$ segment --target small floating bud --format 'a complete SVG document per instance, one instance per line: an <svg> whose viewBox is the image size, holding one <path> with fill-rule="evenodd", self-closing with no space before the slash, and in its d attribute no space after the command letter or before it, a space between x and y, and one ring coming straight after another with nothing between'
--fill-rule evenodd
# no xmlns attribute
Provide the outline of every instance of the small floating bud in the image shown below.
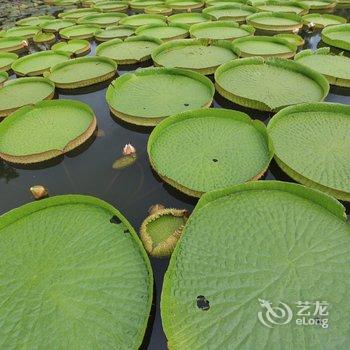
<svg viewBox="0 0 350 350"><path fill-rule="evenodd" d="M24 41L23 39L22 44L24 47L28 47L28 43L25 39Z"/></svg>
<svg viewBox="0 0 350 350"><path fill-rule="evenodd" d="M44 198L48 196L48 191L44 186L40 185L37 185L30 187L30 191L35 199L38 200Z"/></svg>
<svg viewBox="0 0 350 350"><path fill-rule="evenodd" d="M294 34L298 34L299 33L299 29L297 28L296 27L293 31Z"/></svg>
<svg viewBox="0 0 350 350"><path fill-rule="evenodd" d="M123 149L123 155L125 156L132 155L136 154L136 150L134 146L129 143L125 145Z"/></svg>

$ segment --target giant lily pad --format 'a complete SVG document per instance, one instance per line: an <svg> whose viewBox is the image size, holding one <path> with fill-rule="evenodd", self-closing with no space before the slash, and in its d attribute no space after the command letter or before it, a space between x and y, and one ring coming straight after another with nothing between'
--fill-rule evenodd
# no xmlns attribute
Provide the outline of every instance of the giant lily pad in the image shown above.
<svg viewBox="0 0 350 350"><path fill-rule="evenodd" d="M248 115L238 111L219 109L208 109L187 112L167 118L154 129L148 141L148 152L151 165L162 178L174 187L187 194L198 197L209 191L223 188L251 180L260 178L266 170L273 155L272 147L268 138L265 126L262 122L251 120Z"/></svg>
<svg viewBox="0 0 350 350"><path fill-rule="evenodd" d="M89 106L81 102L70 100L61 100L41 101L34 105L22 107L4 120L0 125L0 157L7 161L14 163L27 164L45 161L62 155L72 150L82 144L91 137L96 128L96 119L93 112Z"/></svg>
<svg viewBox="0 0 350 350"><path fill-rule="evenodd" d="M264 1L260 1L262 2L257 1L252 5L262 11L275 12L295 13L299 15L304 15L309 12L309 7L306 5L302 3L296 1L274 0L268 0Z"/></svg>
<svg viewBox="0 0 350 350"><path fill-rule="evenodd" d="M205 74L213 74L217 67L224 63L237 58L230 41L219 41L215 42L205 39L185 39L183 40L177 40L162 44L152 52L152 59L158 66L162 66L170 68L173 67L189 69Z"/></svg>
<svg viewBox="0 0 350 350"><path fill-rule="evenodd" d="M276 37L266 36L249 36L251 37L240 38L233 41L234 52L235 51L239 57L249 57L253 56L270 57L275 57L290 58L294 56L297 50L297 46L288 42L284 39Z"/></svg>
<svg viewBox="0 0 350 350"><path fill-rule="evenodd" d="M186 38L189 34L189 26L184 24L174 23L167 24L163 23L161 24L153 24L142 26L136 29L135 34L140 35L144 35L154 37L159 39L163 41L167 41L177 39Z"/></svg>
<svg viewBox="0 0 350 350"><path fill-rule="evenodd" d="M102 42L117 38L122 39L124 39L134 34L135 30L134 27L125 25L121 25L119 26L110 26L105 29L97 31L95 34L95 39L98 41Z"/></svg>
<svg viewBox="0 0 350 350"><path fill-rule="evenodd" d="M103 12L124 12L128 9L128 5L126 2L118 1L98 1L93 7Z"/></svg>
<svg viewBox="0 0 350 350"><path fill-rule="evenodd" d="M129 3L131 9L135 11L136 12L143 12L144 9L149 6L155 6L164 4L164 1L158 0L131 0Z"/></svg>
<svg viewBox="0 0 350 350"><path fill-rule="evenodd" d="M119 23L121 19L126 17L128 16L124 13L118 13L112 12L114 13L104 13L91 15L82 17L78 21L79 24L87 24L98 25L104 28L111 25L115 25Z"/></svg>
<svg viewBox="0 0 350 350"><path fill-rule="evenodd" d="M215 90L211 80L200 74L187 70L172 68L174 69L162 68L144 68L134 72L125 74L118 78L111 84L107 90L106 97L107 102L113 114L119 118L133 124L151 126L155 125L163 119L171 115L184 111L201 108L205 108L211 105Z"/></svg>
<svg viewBox="0 0 350 350"><path fill-rule="evenodd" d="M142 342L147 325L152 301L153 283L152 272L148 258L134 230L125 218L112 206L94 197L71 195L54 197L31 203L9 212L1 217L0 234L0 252L4 260L1 266L1 297L4 303L0 313L0 320L9 326L1 330L0 347L9 349L17 340L18 332L21 332L21 341L31 348L45 348L49 343L51 348L98 348L102 344L110 349L138 349ZM15 306L17 313L9 312Z"/></svg>
<svg viewBox="0 0 350 350"><path fill-rule="evenodd" d="M304 65L324 75L327 79L330 84L339 86L344 87L350 87L350 58L342 55L334 55L330 53L330 48L326 47L327 48L321 48L313 52L310 50L306 50L302 51L295 56L295 61Z"/></svg>
<svg viewBox="0 0 350 350"><path fill-rule="evenodd" d="M350 129L350 106L341 104L323 103L307 104L285 108L274 116L269 122L268 129L275 147L275 158L280 167L290 176L298 182L328 193L342 200L350 201L350 184L349 180L350 166L350 138L348 137Z"/></svg>
<svg viewBox="0 0 350 350"><path fill-rule="evenodd" d="M144 12L147 14L159 14L169 16L173 13L173 9L165 5L155 5L153 6L149 6L144 9Z"/></svg>
<svg viewBox="0 0 350 350"><path fill-rule="evenodd" d="M299 29L303 26L303 22L302 17L296 14L289 13L269 12L260 12L247 17L247 24L251 25L257 29L268 32L272 32L276 33L281 32L291 32Z"/></svg>
<svg viewBox="0 0 350 350"><path fill-rule="evenodd" d="M212 18L210 15L203 13L181 13L179 14L175 14L168 17L168 22L171 23L189 24L189 25L198 23L207 22L212 20Z"/></svg>
<svg viewBox="0 0 350 350"><path fill-rule="evenodd" d="M300 3L304 4L310 8L310 12L329 12L333 11L333 10L336 5L336 1L332 0L299 0Z"/></svg>
<svg viewBox="0 0 350 350"><path fill-rule="evenodd" d="M42 16L33 16L22 19L16 22L16 25L19 26L39 26L50 21L54 19L54 17L50 15L44 15Z"/></svg>
<svg viewBox="0 0 350 350"><path fill-rule="evenodd" d="M100 13L102 12L98 9L94 8L81 8L79 9L75 9L59 13L58 16L58 17L62 18L67 19L77 20L82 17Z"/></svg>
<svg viewBox="0 0 350 350"><path fill-rule="evenodd" d="M339 25L336 25L327 27L323 29L321 34L322 36L322 41L329 45L342 49L349 50L350 52L350 24L343 24Z"/></svg>
<svg viewBox="0 0 350 350"><path fill-rule="evenodd" d="M346 321L350 308L347 292L350 287L350 280L345 277L350 260L350 226L346 219L344 206L331 197L300 185L274 181L256 181L248 184L234 186L225 190L208 193L201 198L186 225L181 238L174 250L164 280L161 301L162 322L170 349L260 349L263 342L266 349L278 349L297 348L301 350L346 348L350 340L350 326ZM303 302L323 304L330 316L325 316L312 306L312 314L306 320L319 318L320 322L307 325L297 325L298 313ZM320 326L329 320L329 328ZM326 307L331 304L331 311Z"/></svg>
<svg viewBox="0 0 350 350"><path fill-rule="evenodd" d="M243 58L229 62L219 67L215 73L215 78L217 91L223 96L231 101L244 106L265 111L276 111L286 106L306 102L318 102L323 100L327 96L329 89L329 85L326 79L319 73L307 67L295 62L279 58L272 58L264 60L262 57L252 57L250 58Z"/></svg>
<svg viewBox="0 0 350 350"><path fill-rule="evenodd" d="M36 44L51 44L55 42L56 41L56 37L54 33L37 33L33 38L33 42Z"/></svg>
<svg viewBox="0 0 350 350"><path fill-rule="evenodd" d="M27 39L31 38L35 35L39 33L41 31L39 27L35 26L25 26L21 27L13 27L8 29L4 34L5 37L22 37L23 39Z"/></svg>
<svg viewBox="0 0 350 350"><path fill-rule="evenodd" d="M310 14L303 16L303 18L304 22L317 28L323 28L330 25L333 25L346 23L346 19L342 17L329 14L325 14L313 13L314 14Z"/></svg>
<svg viewBox="0 0 350 350"><path fill-rule="evenodd" d="M73 59L67 62L63 62L52 67L48 73L44 75L53 82L54 82L56 87L66 89L71 89L89 86L98 83L111 79L116 74L117 64L111 59L104 57L89 56L91 57L85 57Z"/></svg>
<svg viewBox="0 0 350 350"><path fill-rule="evenodd" d="M45 24L40 25L40 28L45 32L50 32L54 33L58 32L62 29L75 25L75 23L73 20L63 19L56 19L43 23Z"/></svg>
<svg viewBox="0 0 350 350"><path fill-rule="evenodd" d="M120 22L120 24L125 25L129 25L135 27L137 27L148 24L158 24L166 22L166 17L162 15L154 14L136 14L138 15L134 15L127 17L123 18Z"/></svg>
<svg viewBox="0 0 350 350"><path fill-rule="evenodd" d="M190 33L192 37L200 39L219 40L232 40L241 37L249 36L254 34L255 29L251 26L243 25L239 26L239 24L232 21L211 21L213 22L208 22L193 24L190 28Z"/></svg>
<svg viewBox="0 0 350 350"><path fill-rule="evenodd" d="M11 67L14 72L18 75L23 76L32 76L41 75L51 67L61 62L68 61L70 57L70 53L62 52L58 52L51 50L44 51L35 53L20 58L13 63Z"/></svg>
<svg viewBox="0 0 350 350"><path fill-rule="evenodd" d="M238 3L232 3L232 5L211 6L203 10L203 13L211 16L217 20L231 20L235 21L244 22L247 17L257 12L258 10L251 6Z"/></svg>
<svg viewBox="0 0 350 350"><path fill-rule="evenodd" d="M29 77L27 78L20 78L7 81L0 90L0 117L4 117L17 110L17 109L26 105L34 104L45 99L51 99L54 95L55 88L54 84L47 79L40 77Z"/></svg>
<svg viewBox="0 0 350 350"><path fill-rule="evenodd" d="M60 30L59 33L62 38L67 39L92 39L97 31L100 30L100 26L89 24L80 24L82 25L77 25L68 27Z"/></svg>
<svg viewBox="0 0 350 350"><path fill-rule="evenodd" d="M204 6L204 1L200 0L166 0L166 5L173 9L176 12L183 12L200 11Z"/></svg>
<svg viewBox="0 0 350 350"><path fill-rule="evenodd" d="M300 46L304 45L305 41L304 40L300 35L288 33L279 33L281 34L276 34L273 36L284 39L291 43L292 44L299 46Z"/></svg>
<svg viewBox="0 0 350 350"><path fill-rule="evenodd" d="M7 71L11 69L11 65L18 59L18 55L14 53L6 52L0 52L0 71Z"/></svg>
<svg viewBox="0 0 350 350"><path fill-rule="evenodd" d="M89 53L90 51L90 45L89 41L82 39L74 39L72 40L59 42L52 46L51 49L55 51L66 52L73 54L77 56L82 56Z"/></svg>
<svg viewBox="0 0 350 350"><path fill-rule="evenodd" d="M99 45L96 50L96 56L102 56L107 57L115 61L120 64L132 64L150 59L151 55L151 52L161 44L160 40L153 37L145 36L136 36L128 38L123 41L120 39L113 39Z"/></svg>
<svg viewBox="0 0 350 350"><path fill-rule="evenodd" d="M27 42L20 37L2 37L4 38L0 38L0 52L20 52L24 50L27 46Z"/></svg>

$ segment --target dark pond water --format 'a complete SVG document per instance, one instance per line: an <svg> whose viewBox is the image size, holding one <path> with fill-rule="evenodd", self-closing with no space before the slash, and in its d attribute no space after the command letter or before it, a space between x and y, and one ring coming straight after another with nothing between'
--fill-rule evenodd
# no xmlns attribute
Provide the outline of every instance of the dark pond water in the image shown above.
<svg viewBox="0 0 350 350"><path fill-rule="evenodd" d="M54 163L42 165L36 168L19 168L0 161L0 215L14 208L33 200L28 188L34 185L41 184L48 188L51 196L65 194L83 194L95 196L110 203L120 210L137 230L146 216L148 208L155 203L160 203L170 207L186 208L191 211L196 203L196 200L181 194L160 181L156 174L152 171L147 158L146 149L147 140L151 129L147 129L136 127L119 122L110 114L105 98L106 84L93 89L96 91L86 90L81 90L72 94L59 93L58 98L75 99L89 104L95 112L97 117L100 137L96 137L82 149L58 160ZM166 341L161 324L159 304L160 294L162 287L163 276L168 264L168 259L151 259L155 281L155 294L154 305L149 327L142 349L166 349ZM112 168L113 162L121 155L121 151L124 145L130 142L135 146L138 152L138 161L129 167L118 171ZM214 107L221 107L241 110L247 112L250 116L267 122L271 115L243 108L228 102L219 96L215 96ZM331 89L326 101L350 104L350 91L343 89ZM292 181L272 162L264 179L274 179ZM320 45L320 34L316 32L303 34L306 41L304 48L315 48ZM125 67L119 66L118 71L119 75L138 67ZM344 11L340 14L349 18L350 11ZM349 205L346 210L349 214Z"/></svg>

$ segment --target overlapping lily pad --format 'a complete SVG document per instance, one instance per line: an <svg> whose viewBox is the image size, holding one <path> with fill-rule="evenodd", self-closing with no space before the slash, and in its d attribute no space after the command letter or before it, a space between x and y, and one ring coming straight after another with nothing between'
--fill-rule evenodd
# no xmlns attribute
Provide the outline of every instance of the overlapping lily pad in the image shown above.
<svg viewBox="0 0 350 350"><path fill-rule="evenodd" d="M120 24L125 25L129 25L135 27L139 27L143 25L152 24L160 24L166 22L166 17L162 15L154 14L136 14L138 15L134 15L123 18L120 22Z"/></svg>
<svg viewBox="0 0 350 350"><path fill-rule="evenodd" d="M51 49L55 51L63 52L67 52L68 53L73 54L76 56L82 56L89 53L90 51L90 45L89 41L82 39L71 39L73 40L66 41L62 41L53 45Z"/></svg>
<svg viewBox="0 0 350 350"><path fill-rule="evenodd" d="M40 77L27 77L25 78L21 78L10 80L4 83L2 88L0 90L0 117L4 117L15 111L19 108L28 105L34 104L45 99L51 99L54 95L55 88L54 84L47 79Z"/></svg>
<svg viewBox="0 0 350 350"><path fill-rule="evenodd" d="M233 41L233 47L236 54L240 57L245 57L260 56L265 58L269 57L273 57L290 58L294 56L297 50L297 46L293 44L282 38L267 36L250 36L248 37L240 38Z"/></svg>
<svg viewBox="0 0 350 350"><path fill-rule="evenodd" d="M183 12L200 11L204 6L204 1L200 0L166 0L165 2L167 6L168 6L173 9L174 12Z"/></svg>
<svg viewBox="0 0 350 350"><path fill-rule="evenodd" d="M152 270L147 256L133 228L120 212L110 205L94 197L75 195L66 195L54 197L31 203L9 212L1 217L0 234L0 252L4 260L1 266L2 285L1 298L7 302L0 312L0 319L9 326L2 331L4 335L0 340L0 347L9 348L17 338L17 332L22 333L21 340L31 348L44 348L48 344L55 348L85 348L89 347L97 348L102 344L110 349L124 349L136 350L141 345L146 329L152 302L153 286ZM14 307L18 309L17 313L7 313ZM34 321L36 327L29 332Z"/></svg>
<svg viewBox="0 0 350 350"><path fill-rule="evenodd" d="M252 5L262 11L275 12L295 13L299 15L303 15L307 14L309 10L309 6L306 5L297 1L274 0L268 0L264 1L257 1Z"/></svg>
<svg viewBox="0 0 350 350"><path fill-rule="evenodd" d="M144 12L147 14L159 14L167 16L170 16L173 12L172 8L169 7L165 5L156 5L152 6L149 6L144 9Z"/></svg>
<svg viewBox="0 0 350 350"><path fill-rule="evenodd" d="M0 52L20 52L26 49L27 45L28 45L26 41L23 38L19 37L5 37L1 38L0 36Z"/></svg>
<svg viewBox="0 0 350 350"><path fill-rule="evenodd" d="M9 78L7 77L9 77L7 72L5 71L0 71L0 87L2 87L4 82Z"/></svg>
<svg viewBox="0 0 350 350"><path fill-rule="evenodd" d="M323 28L327 26L341 24L346 23L346 19L340 16L333 15L329 14L325 14L313 13L314 14L310 14L303 16L303 18L304 22L317 28Z"/></svg>
<svg viewBox="0 0 350 350"><path fill-rule="evenodd" d="M336 25L327 27L323 29L321 34L322 36L322 41L329 45L342 49L350 51L350 24L342 24L340 25Z"/></svg>
<svg viewBox="0 0 350 350"><path fill-rule="evenodd" d="M222 64L237 58L232 45L231 41L213 41L205 39L186 39L182 40L177 40L162 44L152 52L152 58L156 65L171 68L175 67L178 68L190 69L205 74L213 74L217 67L218 67Z"/></svg>
<svg viewBox="0 0 350 350"><path fill-rule="evenodd" d="M100 13L101 11L95 8L81 8L79 9L75 9L59 13L58 16L60 18L76 20L85 16L87 16Z"/></svg>
<svg viewBox="0 0 350 350"><path fill-rule="evenodd" d="M98 41L102 42L117 38L122 39L124 39L134 34L135 32L135 28L131 26L124 25L121 25L117 26L110 26L105 29L97 31L95 34L95 39Z"/></svg>
<svg viewBox="0 0 350 350"><path fill-rule="evenodd" d="M267 134L266 129L262 122L252 120L244 113L237 111L221 109L204 109L187 112L168 118L157 126L152 132L148 142L148 152L150 160L152 166L162 179L184 193L198 197L206 192L223 188L251 180L260 178L266 170L273 155L273 150Z"/></svg>
<svg viewBox="0 0 350 350"><path fill-rule="evenodd" d="M60 36L65 39L92 39L97 31L101 29L100 26L89 24L81 24L79 25L71 26L63 29L59 31Z"/></svg>
<svg viewBox="0 0 350 350"><path fill-rule="evenodd" d="M167 41L177 39L186 38L189 34L189 26L185 24L173 23L168 24L164 23L160 24L153 24L142 26L136 29L135 34L138 35L142 35L151 36L159 39L163 41Z"/></svg>
<svg viewBox="0 0 350 350"><path fill-rule="evenodd" d="M96 50L96 55L110 58L120 64L132 64L144 61L150 59L152 51L159 46L162 42L158 39L153 37L139 35L141 36L130 37L124 40L118 39L113 39L99 45Z"/></svg>
<svg viewBox="0 0 350 350"><path fill-rule="evenodd" d="M244 22L247 17L257 12L258 10L251 6L238 3L232 3L231 5L211 6L203 10L203 14L208 14L216 20L231 20L240 22Z"/></svg>
<svg viewBox="0 0 350 350"><path fill-rule="evenodd" d="M327 96L329 89L329 84L325 77L313 70L296 62L278 58L272 58L264 60L262 57L253 57L249 58L243 58L229 62L219 67L215 73L215 79L217 91L225 98L240 105L264 111L276 111L286 106L296 104L307 102L317 102L322 101Z"/></svg>
<svg viewBox="0 0 350 350"><path fill-rule="evenodd" d="M14 53L8 52L0 52L0 71L7 71L11 69L11 65L18 59L18 55Z"/></svg>
<svg viewBox="0 0 350 350"><path fill-rule="evenodd" d="M45 32L49 32L56 33L60 31L62 29L75 25L75 21L67 19L55 19L50 21L43 23L45 24L40 25L40 28Z"/></svg>
<svg viewBox="0 0 350 350"><path fill-rule="evenodd" d="M187 70L172 68L174 69L162 68L146 68L137 70L135 72L125 74L118 78L111 84L107 90L106 97L107 102L113 114L119 118L130 123L139 125L154 126L166 117L185 111L201 108L205 108L211 105L215 90L211 80L200 74Z"/></svg>
<svg viewBox="0 0 350 350"><path fill-rule="evenodd" d="M72 89L89 86L98 83L105 81L114 77L116 73L117 65L113 60L103 57L89 56L91 57L85 57L73 59L72 60L55 65L50 70L45 76L54 83L56 87L66 89Z"/></svg>
<svg viewBox="0 0 350 350"><path fill-rule="evenodd" d="M300 3L304 4L310 8L310 12L332 12L336 5L336 1L332 0L299 0Z"/></svg>
<svg viewBox="0 0 350 350"><path fill-rule="evenodd" d="M197 13L193 12L195 13L184 13L176 14L169 16L167 20L168 20L169 23L174 23L189 24L189 25L198 23L207 22L212 20L212 18L210 15L203 13Z"/></svg>
<svg viewBox="0 0 350 350"><path fill-rule="evenodd" d="M172 255L164 280L161 301L162 321L169 349L260 349L263 342L266 349L293 347L300 349L346 348L349 341L350 326L346 321L350 308L347 292L350 287L350 279L344 278L350 259L350 225L346 220L345 209L339 202L329 196L300 185L275 181L257 181L223 190L205 194L200 200L185 227L183 234ZM290 317L300 312L299 299L317 303L318 298L331 305L336 317L315 314L320 321L309 326L300 326ZM278 326L274 322L286 323Z"/></svg>
<svg viewBox="0 0 350 350"><path fill-rule="evenodd" d="M350 166L350 138L348 137L350 129L350 106L341 104L323 103L307 104L285 108L271 119L268 126L268 131L273 141L275 149L275 158L279 166L290 176L298 182L325 192L345 201L350 201L350 184L349 180Z"/></svg>
<svg viewBox="0 0 350 350"><path fill-rule="evenodd" d="M45 51L37 52L20 58L13 63L11 67L16 74L20 76L34 76L41 75L48 70L53 66L61 62L68 61L70 57L70 53L50 50Z"/></svg>
<svg viewBox="0 0 350 350"><path fill-rule="evenodd" d="M50 15L45 15L41 16L32 16L25 18L22 19L16 22L16 25L19 26L39 26L50 21L54 19L54 17Z"/></svg>
<svg viewBox="0 0 350 350"><path fill-rule="evenodd" d="M124 12L128 9L128 5L127 2L119 1L98 1L93 7L103 12Z"/></svg>
<svg viewBox="0 0 350 350"><path fill-rule="evenodd" d="M326 47L325 48L321 48L313 52L310 50L305 50L298 53L295 57L295 61L317 71L325 76L330 84L339 86L344 87L350 87L350 58L342 55L335 55L330 53L330 48Z"/></svg>
<svg viewBox="0 0 350 350"><path fill-rule="evenodd" d="M299 46L300 46L304 45L305 41L304 40L300 35L296 34L284 33L279 33L281 34L276 34L273 36L284 39L291 43L292 44Z"/></svg>
<svg viewBox="0 0 350 350"><path fill-rule="evenodd" d="M103 13L86 16L83 17L77 20L79 24L93 25L97 25L103 28L104 28L111 25L117 25L123 17L124 18L128 16L124 13L111 12L107 13Z"/></svg>
<svg viewBox="0 0 350 350"><path fill-rule="evenodd" d="M53 33L37 33L33 38L33 42L37 44L51 44L55 42L56 38L55 34Z"/></svg>
<svg viewBox="0 0 350 350"><path fill-rule="evenodd" d="M62 155L72 150L82 144L91 137L96 128L96 119L93 112L89 106L81 102L70 100L61 100L41 101L34 105L26 106L19 109L6 118L0 125L0 158L13 163L27 164L45 161Z"/></svg>
<svg viewBox="0 0 350 350"><path fill-rule="evenodd" d="M25 26L21 27L14 27L7 29L3 36L8 37L21 37L24 39L29 39L33 37L33 36L37 34L41 31L39 27L35 26Z"/></svg>
<svg viewBox="0 0 350 350"><path fill-rule="evenodd" d="M193 24L190 28L190 33L192 37L200 39L219 40L231 40L252 35L254 35L255 30L252 26L244 25L240 25L232 21L211 21L213 22L208 22Z"/></svg>
<svg viewBox="0 0 350 350"><path fill-rule="evenodd" d="M269 12L260 12L247 17L247 23L260 30L272 33L285 32L292 32L299 29L303 26L303 22L302 17L296 14L289 13Z"/></svg>

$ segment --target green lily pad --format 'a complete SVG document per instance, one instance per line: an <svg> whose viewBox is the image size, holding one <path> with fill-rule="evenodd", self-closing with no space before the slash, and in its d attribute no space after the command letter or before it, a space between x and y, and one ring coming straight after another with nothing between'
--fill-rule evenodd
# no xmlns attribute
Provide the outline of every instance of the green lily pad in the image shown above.
<svg viewBox="0 0 350 350"><path fill-rule="evenodd" d="M22 19L16 22L16 25L19 26L39 26L50 21L54 19L54 17L50 15L44 15L42 16L33 16Z"/></svg>
<svg viewBox="0 0 350 350"><path fill-rule="evenodd" d="M314 14L309 14L302 17L305 23L314 25L317 28L323 28L330 25L342 24L347 22L345 18L342 17L329 14L325 14L313 13Z"/></svg>
<svg viewBox="0 0 350 350"><path fill-rule="evenodd" d="M330 84L339 86L344 87L350 87L350 58L342 55L334 55L330 53L330 48L326 47L325 48L321 48L313 52L310 50L305 50L300 52L295 56L294 60L324 75L327 79Z"/></svg>
<svg viewBox="0 0 350 350"><path fill-rule="evenodd" d="M67 39L92 39L97 31L101 29L100 26L89 24L79 24L81 25L76 25L65 28L60 30L59 33L62 38Z"/></svg>
<svg viewBox="0 0 350 350"><path fill-rule="evenodd" d="M321 33L322 39L322 41L329 45L342 49L350 51L350 24L339 24L341 25L336 25L327 27L323 29Z"/></svg>
<svg viewBox="0 0 350 350"><path fill-rule="evenodd" d="M72 10L59 13L58 16L60 18L68 19L77 20L82 17L95 14L101 13L101 11L95 8L81 8L79 9L74 9Z"/></svg>
<svg viewBox="0 0 350 350"><path fill-rule="evenodd" d="M175 23L166 24L165 22L161 24L153 24L142 26L137 28L135 32L136 35L144 35L154 37L163 41L167 41L172 40L186 38L189 34L189 29L188 25Z"/></svg>
<svg viewBox="0 0 350 350"><path fill-rule="evenodd" d="M0 52L20 52L24 50L27 46L27 44L25 40L22 39L24 38L18 37L5 37L1 38L0 36Z"/></svg>
<svg viewBox="0 0 350 350"><path fill-rule="evenodd" d="M204 6L204 1L200 0L165 0L165 4L171 8L176 12L183 12L200 11Z"/></svg>
<svg viewBox="0 0 350 350"><path fill-rule="evenodd" d="M96 25L100 26L104 28L111 25L117 25L123 17L124 18L128 16L124 13L111 12L109 13L103 13L86 16L83 17L77 20L79 24Z"/></svg>
<svg viewBox="0 0 350 350"><path fill-rule="evenodd" d="M258 10L251 6L238 3L232 3L231 5L227 5L217 6L218 5L208 7L203 10L203 14L208 14L216 20L231 20L240 22L244 22L247 17L257 12Z"/></svg>
<svg viewBox="0 0 350 350"><path fill-rule="evenodd" d="M215 6L219 6L230 5L234 3L248 4L248 1L246 0L206 0L205 3L206 3L206 7Z"/></svg>
<svg viewBox="0 0 350 350"><path fill-rule="evenodd" d="M297 1L274 0L267 0L265 1L258 1L254 2L253 6L262 11L273 12L295 13L299 15L304 15L308 13L309 9L310 8L306 5Z"/></svg>
<svg viewBox="0 0 350 350"><path fill-rule="evenodd" d="M72 40L59 42L55 44L51 47L52 50L62 52L66 52L72 54L76 56L82 56L89 53L90 51L90 45L89 41L81 39L74 39Z"/></svg>
<svg viewBox="0 0 350 350"><path fill-rule="evenodd" d="M93 7L103 12L124 12L128 9L128 5L126 2L118 1L98 1Z"/></svg>
<svg viewBox="0 0 350 350"><path fill-rule="evenodd" d="M0 71L0 87L2 87L4 82L9 78L7 77L9 77L7 72L3 71Z"/></svg>
<svg viewBox="0 0 350 350"><path fill-rule="evenodd" d="M273 151L265 127L262 122L252 120L244 113L237 111L221 109L207 109L187 112L168 118L154 129L149 139L147 148L151 165L164 181L181 191L191 196L200 197L203 193L260 178L266 170L273 155Z"/></svg>
<svg viewBox="0 0 350 350"><path fill-rule="evenodd" d="M138 15L134 15L123 18L120 22L120 24L125 25L129 25L134 27L138 27L143 25L152 24L156 24L165 23L166 21L166 17L162 15L154 14L136 14Z"/></svg>
<svg viewBox="0 0 350 350"><path fill-rule="evenodd" d="M160 40L153 37L145 36L137 36L128 38L123 41L120 39L116 39L110 40L97 46L96 53L97 56L102 56L107 57L115 61L120 64L132 64L144 61L151 58L151 52L161 44Z"/></svg>
<svg viewBox="0 0 350 350"><path fill-rule="evenodd" d="M119 25L117 26L110 26L105 29L100 30L95 33L95 39L101 42L107 41L113 39L120 38L118 39L123 39L127 38L135 33L135 31L134 27L125 25Z"/></svg>
<svg viewBox="0 0 350 350"><path fill-rule="evenodd" d="M9 212L1 217L0 236L0 252L4 260L1 266L1 298L5 303L0 312L0 320L8 325L0 341L0 347L9 349L17 340L18 332L21 332L21 341L30 348L45 348L49 343L52 348L73 348L78 349L97 348L102 345L110 349L125 349L136 350L141 345L146 329L152 302L153 286L152 270L147 256L133 228L120 212L107 203L93 197L74 195L66 195L45 199L25 205ZM16 313L7 313L14 307L18 309Z"/></svg>
<svg viewBox="0 0 350 350"><path fill-rule="evenodd" d="M6 52L0 52L0 71L7 71L11 69L11 65L18 59L18 55L14 53Z"/></svg>
<svg viewBox="0 0 350 350"><path fill-rule="evenodd" d="M39 27L33 26L24 26L22 27L13 27L8 29L4 34L5 37L21 37L24 39L30 39L41 31Z"/></svg>
<svg viewBox="0 0 350 350"><path fill-rule="evenodd" d="M322 11L326 12L330 12L331 11L335 8L336 4L336 1L332 0L297 0L302 4L304 4L309 7L310 11L311 12L315 11L316 12Z"/></svg>
<svg viewBox="0 0 350 350"><path fill-rule="evenodd" d="M181 112L201 108L206 108L211 105L215 90L211 80L202 75L192 71L180 69L156 68L147 68L143 69L139 69L132 73L125 74L118 78L111 84L107 90L106 97L107 102L113 114L119 118L130 123L140 125L153 126L160 122L162 119Z"/></svg>
<svg viewBox="0 0 350 350"><path fill-rule="evenodd" d="M230 41L212 41L205 39L184 39L182 40L177 40L162 44L152 52L152 58L156 65L171 68L179 68L190 69L206 75L214 73L217 67L218 67L222 64L237 58Z"/></svg>
<svg viewBox="0 0 350 350"><path fill-rule="evenodd" d="M279 33L281 34L276 34L273 36L287 40L290 43L299 46L303 46L305 43L304 39L299 35L295 34L285 33Z"/></svg>
<svg viewBox="0 0 350 350"><path fill-rule="evenodd" d="M350 340L350 326L346 321L350 308L347 292L350 287L350 280L345 277L350 260L350 226L346 219L344 207L333 198L303 186L284 182L272 181L256 181L220 191L205 194L200 200L185 227L183 234L172 255L164 280L161 301L161 317L169 349L260 349L263 342L266 349L345 349ZM309 301L311 315L305 321L319 317L325 323L329 321L329 329L317 324L305 326L297 323L299 308L305 301ZM316 309L313 304L318 301L330 304L329 316L312 316Z"/></svg>
<svg viewBox="0 0 350 350"><path fill-rule="evenodd" d="M167 16L170 16L173 12L172 8L169 7L165 5L156 5L152 6L149 6L144 9L144 12L147 14L159 14Z"/></svg>
<svg viewBox="0 0 350 350"><path fill-rule="evenodd" d="M54 83L56 87L66 89L74 89L88 86L108 80L115 76L117 68L117 64L111 59L104 57L89 56L91 57L85 57L73 59L67 62L63 62L53 66L45 76Z"/></svg>
<svg viewBox="0 0 350 350"><path fill-rule="evenodd" d="M248 36L250 37L240 38L233 41L233 47L236 54L240 57L245 57L260 56L265 58L272 57L291 58L296 54L297 46L288 42L287 40L281 38L268 36Z"/></svg>
<svg viewBox="0 0 350 350"><path fill-rule="evenodd" d="M322 101L327 95L329 91L329 85L326 79L319 73L307 67L293 61L279 58L272 58L264 60L262 57L252 57L235 60L227 63L218 68L215 74L216 87L219 94L231 101L244 106L264 111L276 111L286 106L301 103Z"/></svg>
<svg viewBox="0 0 350 350"><path fill-rule="evenodd" d="M146 7L151 6L155 6L164 4L164 2L160 0L131 0L129 3L130 8L136 12L140 12L143 11Z"/></svg>
<svg viewBox="0 0 350 350"><path fill-rule="evenodd" d="M33 38L34 43L39 44L47 44L55 42L56 38L55 34L53 33L37 33Z"/></svg>
<svg viewBox="0 0 350 350"><path fill-rule="evenodd" d="M20 58L13 63L11 67L16 74L20 76L31 76L42 75L46 71L47 71L53 66L59 63L64 62L69 60L70 54L66 52L62 52L50 50L45 51L37 52Z"/></svg>
<svg viewBox="0 0 350 350"><path fill-rule="evenodd" d="M19 78L7 81L0 90L0 117L4 117L15 111L19 108L28 105L34 104L43 100L53 98L55 89L54 84L47 79L40 77L28 77L24 78Z"/></svg>
<svg viewBox="0 0 350 350"><path fill-rule="evenodd" d="M45 32L56 33L60 31L62 29L75 25L75 23L73 20L63 19L56 19L49 21L39 26Z"/></svg>
<svg viewBox="0 0 350 350"><path fill-rule="evenodd" d="M198 23L207 22L212 20L212 17L207 14L203 13L178 13L180 14L175 14L168 17L167 19L169 23L174 23L187 24L189 25Z"/></svg>
<svg viewBox="0 0 350 350"><path fill-rule="evenodd" d="M192 37L200 39L219 40L232 40L241 37L249 36L254 34L255 30L252 26L242 25L240 26L239 24L232 21L211 21L213 22L208 22L193 24L190 28L190 33Z"/></svg>
<svg viewBox="0 0 350 350"><path fill-rule="evenodd" d="M269 12L260 12L247 17L247 23L260 30L272 33L287 32L291 32L295 30L299 30L303 26L303 22L302 17L296 14L289 13Z"/></svg>
<svg viewBox="0 0 350 350"><path fill-rule="evenodd" d="M268 132L272 139L275 149L275 158L279 166L292 178L301 183L327 193L339 199L350 201L350 185L349 181L350 165L350 140L348 136L350 128L350 106L342 104L319 103L317 104L304 104L283 109L270 120L268 127Z"/></svg>
<svg viewBox="0 0 350 350"><path fill-rule="evenodd" d="M96 119L93 112L89 106L81 102L72 100L61 100L42 101L32 105L23 107L13 113L0 124L0 157L7 161L14 163L27 164L40 162L55 158L64 154L74 149L89 139L96 129Z"/></svg>

